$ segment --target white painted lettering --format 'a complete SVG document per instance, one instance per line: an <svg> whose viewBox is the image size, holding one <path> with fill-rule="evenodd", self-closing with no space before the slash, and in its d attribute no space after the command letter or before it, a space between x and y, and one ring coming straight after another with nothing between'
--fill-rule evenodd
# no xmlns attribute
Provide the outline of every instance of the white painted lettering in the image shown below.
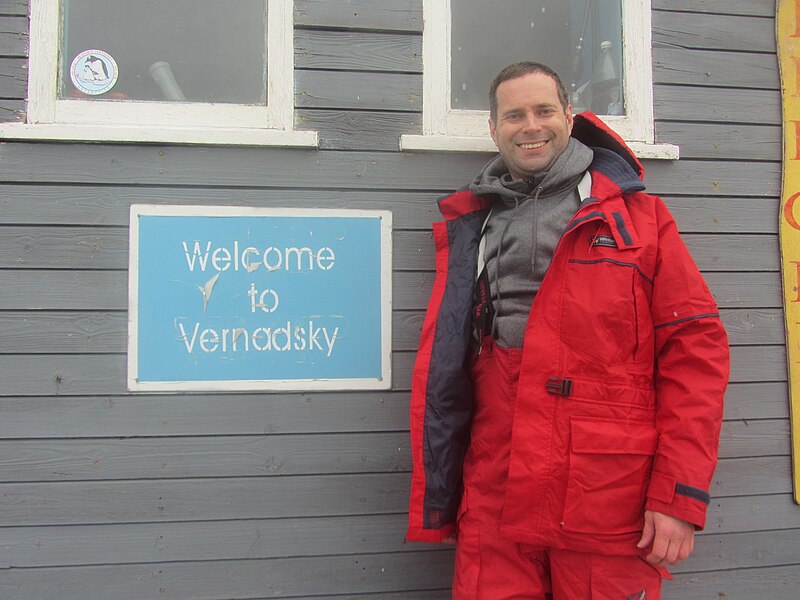
<svg viewBox="0 0 800 600"><path fill-rule="evenodd" d="M280 269L283 263L283 256L277 248L273 247L269 247L264 251L263 256L263 263L268 271L272 271ZM270 262L268 258L271 252L277 255L277 263L273 265Z"/></svg>
<svg viewBox="0 0 800 600"><path fill-rule="evenodd" d="M186 346L187 353L191 353L196 339L199 327L199 323L196 323L194 328L192 337L189 343L188 337L184 328L183 323L179 322L177 324L181 332L181 336Z"/></svg>
<svg viewBox="0 0 800 600"><path fill-rule="evenodd" d="M211 242L207 242L204 255L201 251L199 242L195 241L191 257L190 257L187 244L184 240L182 244L186 258L189 270L193 272L195 267L195 259L197 259L199 263L201 271L205 271L211 246Z"/></svg>
<svg viewBox="0 0 800 600"><path fill-rule="evenodd" d="M322 330L328 347L327 356L330 357L333 349L333 347L337 338L339 328L337 326L333 332L331 337L329 337L327 328L323 328Z"/></svg>
<svg viewBox="0 0 800 600"><path fill-rule="evenodd" d="M316 263L318 268L325 271L330 270L334 266L335 262L335 255L332 249L328 247L323 247L318 250L316 258Z"/></svg>
<svg viewBox="0 0 800 600"><path fill-rule="evenodd" d="M218 349L220 340L219 335L216 330L208 328L201 331L199 342L202 350L207 353L215 352Z"/></svg>
<svg viewBox="0 0 800 600"><path fill-rule="evenodd" d="M313 270L313 254L310 248L306 247L300 248L293 247L289 248L286 248L285 258L286 270L290 270L290 258L295 255L296 259L296 267L297 271L304 271L302 261L303 257L307 258L307 262L308 270Z"/></svg>
<svg viewBox="0 0 800 600"><path fill-rule="evenodd" d="M225 271L230 268L231 254L227 248L221 247L214 250L211 260L212 260L212 267L218 271Z"/></svg>

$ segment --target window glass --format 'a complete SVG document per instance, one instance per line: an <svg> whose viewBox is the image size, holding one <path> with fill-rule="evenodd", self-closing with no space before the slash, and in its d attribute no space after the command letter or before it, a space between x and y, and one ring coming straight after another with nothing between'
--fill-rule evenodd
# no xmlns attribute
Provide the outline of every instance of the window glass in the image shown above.
<svg viewBox="0 0 800 600"><path fill-rule="evenodd" d="M266 1L260 0L65 0L63 4L63 32L60 58L59 97L99 100L183 101L265 105L267 100Z"/></svg>
<svg viewBox="0 0 800 600"><path fill-rule="evenodd" d="M451 34L452 55L450 108L455 109L489 110L488 89L494 76L506 65L525 60L540 62L552 67L563 79L571 96L574 112L590 109L599 115L625 115L622 84L622 27L621 0L545 0L538 2L523 0L498 0L494 2L479 0L451 0L452 23Z"/></svg>

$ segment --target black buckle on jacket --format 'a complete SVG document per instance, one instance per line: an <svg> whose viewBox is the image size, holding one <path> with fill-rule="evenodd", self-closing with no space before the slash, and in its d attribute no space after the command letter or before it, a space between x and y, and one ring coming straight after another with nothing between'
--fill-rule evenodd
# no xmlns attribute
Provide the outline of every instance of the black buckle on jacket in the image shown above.
<svg viewBox="0 0 800 600"><path fill-rule="evenodd" d="M572 391L572 386L573 382L571 379L563 378L551 377L546 384L546 390L551 393L563 396L570 396Z"/></svg>

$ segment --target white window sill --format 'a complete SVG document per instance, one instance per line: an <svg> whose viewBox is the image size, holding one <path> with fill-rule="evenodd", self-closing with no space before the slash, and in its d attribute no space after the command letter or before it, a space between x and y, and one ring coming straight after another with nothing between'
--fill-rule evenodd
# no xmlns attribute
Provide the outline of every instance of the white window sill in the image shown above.
<svg viewBox="0 0 800 600"><path fill-rule="evenodd" d="M0 140L72 141L77 142L127 142L217 145L304 147L318 147L318 135L316 131L293 131L247 128L196 128L162 127L92 126L69 124L34 124L9 123L0 125Z"/></svg>
<svg viewBox="0 0 800 600"><path fill-rule="evenodd" d="M430 135L403 135L400 139L400 150L409 150L467 152L497 152L497 148L490 137L469 137ZM657 144L631 141L626 143L639 159L656 159L677 160L679 156L679 147L671 144Z"/></svg>

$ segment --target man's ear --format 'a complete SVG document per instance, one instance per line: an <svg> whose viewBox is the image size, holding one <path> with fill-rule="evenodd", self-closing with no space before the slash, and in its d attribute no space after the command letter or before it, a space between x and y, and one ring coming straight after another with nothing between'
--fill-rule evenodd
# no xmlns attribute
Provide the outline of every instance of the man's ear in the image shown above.
<svg viewBox="0 0 800 600"><path fill-rule="evenodd" d="M572 132L574 120L574 117L571 105L568 105L565 112L566 118L568 124L570 135Z"/></svg>
<svg viewBox="0 0 800 600"><path fill-rule="evenodd" d="M497 140L496 133L495 124L491 116L488 120L489 129L490 135L496 146L497 144ZM571 123L570 125L570 131L571 129Z"/></svg>

